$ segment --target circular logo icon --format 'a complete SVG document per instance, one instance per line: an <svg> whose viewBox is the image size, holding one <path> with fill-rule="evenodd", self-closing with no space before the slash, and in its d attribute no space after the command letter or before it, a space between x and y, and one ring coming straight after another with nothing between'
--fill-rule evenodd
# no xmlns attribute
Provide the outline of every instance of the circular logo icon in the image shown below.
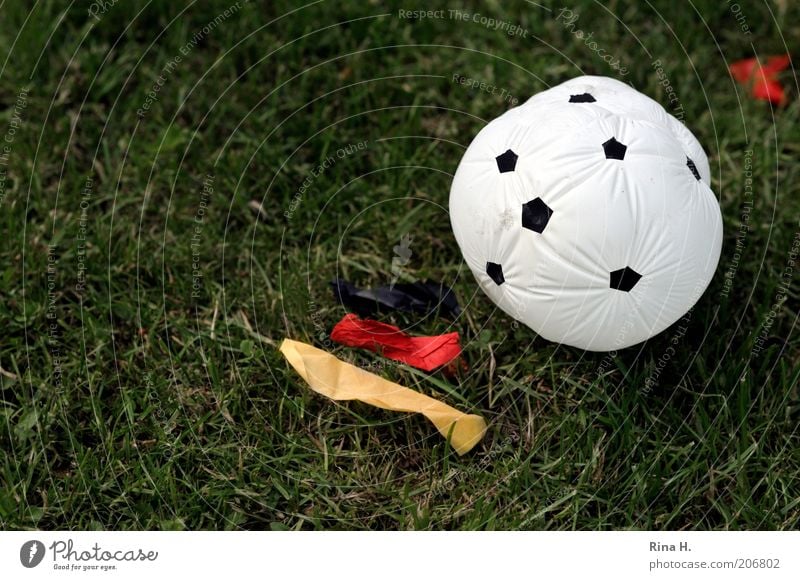
<svg viewBox="0 0 800 580"><path fill-rule="evenodd" d="M27 568L33 568L40 564L45 555L45 547L43 543L37 540L30 540L23 544L20 550L20 560L23 566Z"/></svg>

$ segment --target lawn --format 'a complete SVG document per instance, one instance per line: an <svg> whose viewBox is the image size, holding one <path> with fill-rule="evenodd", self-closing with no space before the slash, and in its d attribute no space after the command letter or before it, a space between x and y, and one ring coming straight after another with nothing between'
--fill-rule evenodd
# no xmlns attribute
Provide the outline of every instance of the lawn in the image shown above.
<svg viewBox="0 0 800 580"><path fill-rule="evenodd" d="M800 37L800 5L786 1L665 1L486 2L254 1L58 3L0 1L0 323L0 529L785 529L800 519L800 353L797 249L800 245L800 137L798 85L790 69L781 76L790 104L774 108L731 80L727 66L736 59L790 53ZM548 343L492 306L466 267L451 231L447 207L451 177L470 140L488 121L537 92L581 74L607 75L628 82L682 119L706 147L725 225L722 255L714 281L687 317L643 344L608 355ZM329 342L329 330L345 313L328 286L336 275L363 286L432 278L452 286L464 310L460 317L385 314L380 319L425 335L459 331L469 369L454 378L420 371ZM422 417L385 412L359 403L333 403L311 392L276 349L284 337L310 342L385 377L487 418L487 438L460 458ZM392 261L404 237L412 254L398 272Z"/></svg>

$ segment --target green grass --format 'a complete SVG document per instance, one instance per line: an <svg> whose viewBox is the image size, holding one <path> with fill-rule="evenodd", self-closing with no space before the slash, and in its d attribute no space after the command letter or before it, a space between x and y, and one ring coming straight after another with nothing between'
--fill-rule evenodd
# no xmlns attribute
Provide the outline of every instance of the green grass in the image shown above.
<svg viewBox="0 0 800 580"><path fill-rule="evenodd" d="M731 82L726 64L741 57L784 53L800 32L798 6L788 2L739 2L752 34L744 36L726 4L710 0L645 4L577 2L578 24L630 70L624 79L671 108L651 63L660 58L685 112L685 121L708 151L726 228L721 264L711 286L692 311L685 336L651 388L645 386L678 329L673 326L644 345L610 356L550 344L493 308L467 270L452 235L446 209L451 176L468 142L485 123L510 106L498 96L456 85L454 73L495 84L520 100L578 74L616 74L554 18L561 5L544 1L551 11L523 1L439 5L384 2L244 3L165 73L162 87L142 117L137 116L157 78L193 36L232 4L228 0L182 5L166 2L119 3L95 19L81 6L44 1L31 8L0 1L0 129L5 136L20 90L28 88L22 126L14 135L0 209L3 242L0 246L0 366L0 526L4 529L385 529L774 529L794 527L800 515L798 295L796 263L785 302L775 304L779 283L800 225L800 132L797 82L784 73L792 104L775 112ZM335 404L311 393L275 349L284 336L321 345L344 310L333 301L327 282L337 274L366 286L390 282L393 247L405 233L414 237L408 277L442 279L453 286L466 312L457 320L385 317L422 333L461 332L470 370L443 390L441 377L386 364L379 374L487 417L490 433L470 454L459 458L422 418L384 412L359 404ZM398 18L400 9L456 8L515 23L528 32L526 39L447 18L416 21ZM736 236L743 210L745 150L752 150L754 192L749 231L737 259ZM284 217L302 183L328 154L337 162L311 183L289 218ZM375 355L336 347L336 355L359 364L381 364ZM209 174L214 178L198 233L195 221ZM339 159L336 150L364 140L368 147ZM48 245L58 263L48 281ZM202 273L193 298L193 259Z"/></svg>

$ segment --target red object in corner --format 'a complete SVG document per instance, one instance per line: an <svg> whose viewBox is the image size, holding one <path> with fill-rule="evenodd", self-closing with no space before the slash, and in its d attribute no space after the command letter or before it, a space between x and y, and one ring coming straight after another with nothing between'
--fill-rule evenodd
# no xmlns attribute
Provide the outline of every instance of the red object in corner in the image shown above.
<svg viewBox="0 0 800 580"><path fill-rule="evenodd" d="M368 319L362 319L352 313L344 316L332 330L331 339L346 346L364 348L380 354L386 357L426 371L431 371L450 362L460 355L459 333L455 332L431 337L413 337L405 333L395 326Z"/></svg>
<svg viewBox="0 0 800 580"><path fill-rule="evenodd" d="M756 99L769 101L777 105L785 105L787 98L784 90L777 78L777 74L787 68L790 64L790 56L786 54L767 58L766 64L760 65L756 58L743 59L735 62L730 65L729 69L734 79L740 83L751 87L752 94Z"/></svg>

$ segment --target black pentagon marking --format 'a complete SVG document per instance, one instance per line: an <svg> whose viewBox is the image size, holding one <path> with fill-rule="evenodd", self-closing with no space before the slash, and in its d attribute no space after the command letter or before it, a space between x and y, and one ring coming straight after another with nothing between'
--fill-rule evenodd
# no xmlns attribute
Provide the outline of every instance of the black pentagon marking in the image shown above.
<svg viewBox="0 0 800 580"><path fill-rule="evenodd" d="M507 151L496 157L497 165L500 173L510 172L514 171L518 159L518 155L513 152L512 150L508 149Z"/></svg>
<svg viewBox="0 0 800 580"><path fill-rule="evenodd" d="M627 266L624 268L610 272L610 288L626 292L630 292L642 277L643 276Z"/></svg>
<svg viewBox="0 0 800 580"><path fill-rule="evenodd" d="M591 94L587 93L583 93L576 95L571 95L569 101L571 103L589 103L596 102L596 100Z"/></svg>
<svg viewBox="0 0 800 580"><path fill-rule="evenodd" d="M541 198L537 198L522 205L522 227L541 234L544 230L554 212Z"/></svg>
<svg viewBox="0 0 800 580"><path fill-rule="evenodd" d="M627 146L621 143L613 137L602 144L606 158L609 159L623 160L626 154Z"/></svg>
<svg viewBox="0 0 800 580"><path fill-rule="evenodd" d="M690 170L696 179L698 182L701 178L696 166L692 159L687 156L687 165Z"/></svg>
<svg viewBox="0 0 800 580"><path fill-rule="evenodd" d="M501 265L496 263L491 262L487 262L486 267L486 273L498 286L503 284L505 281Z"/></svg>

